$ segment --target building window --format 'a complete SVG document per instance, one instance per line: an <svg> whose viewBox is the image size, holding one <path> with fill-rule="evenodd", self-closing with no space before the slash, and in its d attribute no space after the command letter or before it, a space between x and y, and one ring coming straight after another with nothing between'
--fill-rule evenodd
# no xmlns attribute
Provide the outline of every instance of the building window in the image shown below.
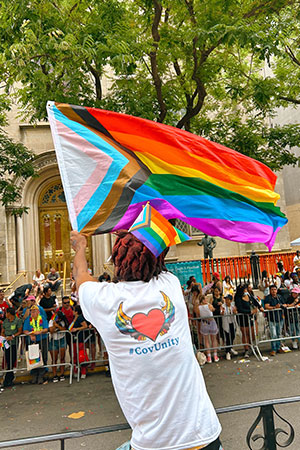
<svg viewBox="0 0 300 450"><path fill-rule="evenodd" d="M187 235L192 236L203 236L204 234L203 232L196 228L186 223L179 219L175 219L175 227L187 234Z"/></svg>

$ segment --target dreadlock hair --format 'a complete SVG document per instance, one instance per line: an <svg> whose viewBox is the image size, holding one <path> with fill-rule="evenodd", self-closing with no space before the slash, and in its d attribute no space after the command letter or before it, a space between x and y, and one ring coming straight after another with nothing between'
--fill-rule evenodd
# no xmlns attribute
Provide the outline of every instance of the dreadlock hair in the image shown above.
<svg viewBox="0 0 300 450"><path fill-rule="evenodd" d="M165 266L164 259L169 249L164 250L157 258L154 255L147 247L132 234L124 229L117 232L117 238L112 251L112 260L115 266L115 275L118 280L129 281L142 281L149 282L155 275L156 277L163 271L168 271Z"/></svg>

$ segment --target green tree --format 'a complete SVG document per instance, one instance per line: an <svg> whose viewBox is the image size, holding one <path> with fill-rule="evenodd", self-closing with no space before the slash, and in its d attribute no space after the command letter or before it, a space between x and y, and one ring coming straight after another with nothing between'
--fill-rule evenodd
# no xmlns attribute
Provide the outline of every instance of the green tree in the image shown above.
<svg viewBox="0 0 300 450"><path fill-rule="evenodd" d="M24 108L25 113L32 121L45 118L45 104L48 99L110 109L152 119L194 132L215 140L262 161L275 169L280 169L284 164L298 164L298 159L290 149L300 144L300 133L298 125L270 128L269 123L279 106L297 103L300 97L297 69L298 1L288 0L123 0L16 0L0 10L0 45L2 49L2 64L5 68L7 89L15 88L15 95ZM109 83L105 97L103 82Z"/></svg>

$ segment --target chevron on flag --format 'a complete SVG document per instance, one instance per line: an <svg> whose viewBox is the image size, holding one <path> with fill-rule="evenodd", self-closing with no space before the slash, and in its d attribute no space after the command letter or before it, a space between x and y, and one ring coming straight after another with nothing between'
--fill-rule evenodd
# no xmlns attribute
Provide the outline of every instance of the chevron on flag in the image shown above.
<svg viewBox="0 0 300 450"><path fill-rule="evenodd" d="M175 227L155 209L148 202L139 215L129 230L134 236L138 239L157 257L168 247L181 243L190 239L188 235Z"/></svg>

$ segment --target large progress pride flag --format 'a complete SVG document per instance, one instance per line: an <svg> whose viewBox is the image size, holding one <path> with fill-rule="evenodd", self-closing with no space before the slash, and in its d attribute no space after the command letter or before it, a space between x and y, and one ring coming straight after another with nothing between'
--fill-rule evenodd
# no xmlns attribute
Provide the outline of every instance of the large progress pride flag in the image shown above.
<svg viewBox="0 0 300 450"><path fill-rule="evenodd" d="M130 228L147 201L167 219L178 218L207 234L245 243L262 242L271 250L278 230L288 221L276 205L279 195L274 192L276 176L267 166L240 153L180 129L136 117L109 111L52 102L48 102L47 109L72 227L84 234L96 234Z"/></svg>

